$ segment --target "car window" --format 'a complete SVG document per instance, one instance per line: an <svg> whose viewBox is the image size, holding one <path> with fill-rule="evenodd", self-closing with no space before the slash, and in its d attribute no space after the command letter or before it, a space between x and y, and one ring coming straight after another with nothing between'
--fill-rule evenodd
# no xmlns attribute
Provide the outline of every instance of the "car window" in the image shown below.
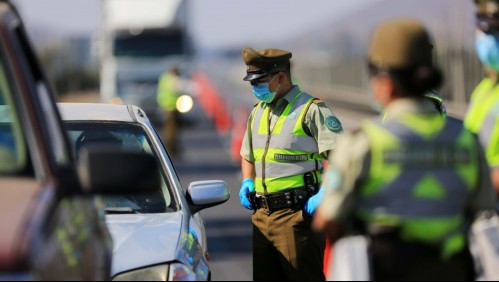
<svg viewBox="0 0 499 282"><path fill-rule="evenodd" d="M105 146L128 151L142 151L156 156L156 154L152 149L151 142L142 127L137 125L124 123L108 122L65 122L65 127L69 137L73 152L75 157L78 158L78 154L81 149L96 146L102 147ZM172 196L171 189L165 173L161 171L162 178L161 185L155 193L127 196L108 196L104 197L107 211L123 212L127 210L131 212L144 213L154 213L175 211L177 206Z"/></svg>
<svg viewBox="0 0 499 282"><path fill-rule="evenodd" d="M27 156L25 142L22 133L18 116L13 107L12 93L6 76L4 67L2 62L0 62L0 174L6 175L17 174L22 171L23 171L27 164Z"/></svg>

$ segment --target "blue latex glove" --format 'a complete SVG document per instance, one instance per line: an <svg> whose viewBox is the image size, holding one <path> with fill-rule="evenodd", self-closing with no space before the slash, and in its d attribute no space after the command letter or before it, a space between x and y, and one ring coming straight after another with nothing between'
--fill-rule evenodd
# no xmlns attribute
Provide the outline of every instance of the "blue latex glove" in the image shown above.
<svg viewBox="0 0 499 282"><path fill-rule="evenodd" d="M304 206L304 211L310 215L314 215L313 214L320 203L324 195L324 189L321 187L318 193L308 199Z"/></svg>
<svg viewBox="0 0 499 282"><path fill-rule="evenodd" d="M242 206L250 210L253 210L253 205L250 201L249 199L250 193L255 193L255 187L254 180L250 178L247 178L242 181L240 192L239 191L240 202Z"/></svg>

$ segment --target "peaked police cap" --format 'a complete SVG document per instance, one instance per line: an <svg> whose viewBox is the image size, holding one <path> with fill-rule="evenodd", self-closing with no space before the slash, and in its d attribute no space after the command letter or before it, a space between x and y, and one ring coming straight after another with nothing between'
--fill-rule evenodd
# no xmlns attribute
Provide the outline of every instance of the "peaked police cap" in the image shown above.
<svg viewBox="0 0 499 282"><path fill-rule="evenodd" d="M290 63L290 58L292 57L292 53L288 51L279 49L264 49L257 51L251 48L247 47L242 50L242 58L244 62L247 66L247 73L243 80L248 81L254 80L259 78L276 72L282 70L286 70L286 69Z"/></svg>

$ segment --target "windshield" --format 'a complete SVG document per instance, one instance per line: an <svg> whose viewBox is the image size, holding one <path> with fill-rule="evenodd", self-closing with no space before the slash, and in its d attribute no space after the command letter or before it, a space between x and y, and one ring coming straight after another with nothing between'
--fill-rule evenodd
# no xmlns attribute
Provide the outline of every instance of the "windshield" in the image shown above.
<svg viewBox="0 0 499 282"><path fill-rule="evenodd" d="M168 33L158 32L144 32L137 35L128 35L119 37L115 39L113 52L115 56L146 57L159 57L173 55L181 55L185 52L184 47L184 35L180 32L172 32Z"/></svg>
<svg viewBox="0 0 499 282"><path fill-rule="evenodd" d="M142 127L134 124L111 122L65 122L65 127L68 133L73 152L78 159L78 150L95 146L106 146L128 151L140 151L155 155L158 160L157 152L151 144L150 140ZM156 192L147 194L123 196L103 196L107 213L154 213L169 212L178 210L170 185L165 172L161 169L162 180L161 185Z"/></svg>

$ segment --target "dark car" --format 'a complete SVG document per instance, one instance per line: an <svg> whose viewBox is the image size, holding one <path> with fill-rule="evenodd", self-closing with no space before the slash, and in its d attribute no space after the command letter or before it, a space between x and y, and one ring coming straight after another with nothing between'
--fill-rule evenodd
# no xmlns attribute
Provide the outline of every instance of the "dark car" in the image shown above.
<svg viewBox="0 0 499 282"><path fill-rule="evenodd" d="M27 37L21 18L12 3L0 0L0 192L0 280L103 280L110 279L112 252L112 241L105 224L103 204L98 194L132 193L139 188L146 192L149 187L157 187L160 178L158 164L152 156L135 152L118 152L97 147L85 150L76 161L72 154L55 102L53 91L47 80ZM125 177L120 176L125 171Z"/></svg>

